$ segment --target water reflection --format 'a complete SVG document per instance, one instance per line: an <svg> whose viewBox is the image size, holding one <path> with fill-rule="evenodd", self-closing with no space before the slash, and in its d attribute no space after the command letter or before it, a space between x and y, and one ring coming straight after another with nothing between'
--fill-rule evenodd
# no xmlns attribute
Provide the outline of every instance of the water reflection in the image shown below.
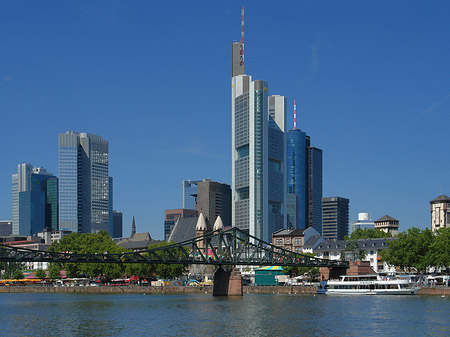
<svg viewBox="0 0 450 337"><path fill-rule="evenodd" d="M447 314L450 308L450 300L446 298L418 296L335 296L247 294L243 297L214 297L210 294L151 295L39 294L0 294L0 325L4 336L138 336L148 335L169 336L273 336L285 335L330 336L351 336L394 335L422 335L445 336L450 335L450 328L447 322Z"/></svg>

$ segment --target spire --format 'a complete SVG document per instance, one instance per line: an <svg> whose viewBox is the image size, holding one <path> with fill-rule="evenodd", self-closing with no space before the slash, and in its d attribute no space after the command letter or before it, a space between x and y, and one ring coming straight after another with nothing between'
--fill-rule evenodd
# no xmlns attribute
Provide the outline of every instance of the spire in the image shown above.
<svg viewBox="0 0 450 337"><path fill-rule="evenodd" d="M241 10L241 32L240 51L240 66L243 67L244 67L244 5Z"/></svg>
<svg viewBox="0 0 450 337"><path fill-rule="evenodd" d="M136 232L135 217L133 216L132 226L131 237L133 237Z"/></svg>
<svg viewBox="0 0 450 337"><path fill-rule="evenodd" d="M296 101L294 98L294 129L296 129L297 121L297 116L296 105Z"/></svg>
<svg viewBox="0 0 450 337"><path fill-rule="evenodd" d="M217 231L223 229L223 223L221 218L220 215L218 216L217 217L213 227L213 231Z"/></svg>
<svg viewBox="0 0 450 337"><path fill-rule="evenodd" d="M206 231L207 229L205 218L204 219L203 213L200 213L196 226L196 231Z"/></svg>

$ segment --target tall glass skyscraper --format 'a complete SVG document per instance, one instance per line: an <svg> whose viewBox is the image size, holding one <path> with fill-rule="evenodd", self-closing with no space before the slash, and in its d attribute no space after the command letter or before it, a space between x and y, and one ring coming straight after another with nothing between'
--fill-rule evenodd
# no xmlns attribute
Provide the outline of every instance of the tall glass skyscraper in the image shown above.
<svg viewBox="0 0 450 337"><path fill-rule="evenodd" d="M288 225L297 228L305 228L312 227L322 234L322 182L323 178L322 159L322 150L315 147L310 147L310 137L299 129L292 129L288 131L287 140L287 167L288 211Z"/></svg>
<svg viewBox="0 0 450 337"><path fill-rule="evenodd" d="M188 180L183 180L182 183L182 208L185 209L189 209L193 210L197 209L197 192L198 188L197 185L200 181Z"/></svg>
<svg viewBox="0 0 450 337"><path fill-rule="evenodd" d="M55 183L58 179L43 168L33 168L31 164L20 164L18 167L18 173L12 175L12 207L13 219L12 234L17 235L35 235L45 228L52 229L58 229L57 218L56 220L54 214L57 207L57 200L55 200Z"/></svg>
<svg viewBox="0 0 450 337"><path fill-rule="evenodd" d="M284 227L284 209L286 185L285 173L286 169L285 162L286 155L285 151L286 109L286 98L282 96L268 96L268 83L260 80L253 81L250 75L237 75L232 78L232 217L233 225L264 241L271 242L271 236L274 231Z"/></svg>
<svg viewBox="0 0 450 337"><path fill-rule="evenodd" d="M109 214L111 206L109 202L110 193L109 184L109 172L108 141L104 140L98 135L86 133L78 133L70 131L58 135L58 164L59 186L59 224L61 229L85 233L96 232L109 229L110 218Z"/></svg>

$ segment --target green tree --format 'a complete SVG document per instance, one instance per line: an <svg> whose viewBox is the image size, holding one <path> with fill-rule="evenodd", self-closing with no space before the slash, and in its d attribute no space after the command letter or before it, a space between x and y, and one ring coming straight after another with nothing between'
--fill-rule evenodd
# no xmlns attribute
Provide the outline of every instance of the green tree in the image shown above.
<svg viewBox="0 0 450 337"><path fill-rule="evenodd" d="M49 278L54 279L60 279L61 277L60 268L58 264L56 263L50 263L50 265L48 269L49 273Z"/></svg>
<svg viewBox="0 0 450 337"><path fill-rule="evenodd" d="M166 279L174 279L180 277L186 270L187 266L180 264L157 264L149 268L154 268L154 273L161 278ZM163 242L156 244L150 246L149 249L158 248L166 246L173 243L164 241ZM176 256L177 252L174 248L170 251Z"/></svg>
<svg viewBox="0 0 450 337"><path fill-rule="evenodd" d="M443 228L438 230L433 238L432 242L429 247L429 251L425 257L426 264L431 267L440 268L446 268L450 266L450 228Z"/></svg>
<svg viewBox="0 0 450 337"><path fill-rule="evenodd" d="M36 271L35 276L37 278L45 278L46 276L46 272L44 270L40 269Z"/></svg>
<svg viewBox="0 0 450 337"><path fill-rule="evenodd" d="M73 233L62 238L59 242L53 242L49 248L49 251L56 252L67 252L81 254L100 254L107 253L111 254L118 253L129 252L130 250L118 247L105 230L98 233L89 233L85 234L77 233ZM113 278L121 276L124 272L124 268L122 265L110 263L65 263L60 265L60 269L65 269L69 277L79 277L82 273L90 277L98 277L104 275Z"/></svg>
<svg viewBox="0 0 450 337"><path fill-rule="evenodd" d="M12 279L14 274L17 270L19 270L21 274L24 267L24 264L19 262L6 262L1 266L1 270L3 270L2 279Z"/></svg>
<svg viewBox="0 0 450 337"><path fill-rule="evenodd" d="M357 229L351 233L350 238L349 236L345 236L345 240L356 240L362 239L383 238L390 238L391 234L378 229L366 228L363 229L359 228Z"/></svg>
<svg viewBox="0 0 450 337"><path fill-rule="evenodd" d="M398 235L398 239L388 241L388 248L380 253L381 256L385 262L391 265L398 266L406 272L409 272L414 269L421 272L425 272L428 265L429 253L430 248L433 241L433 233L428 229L422 231L418 228L412 226L407 232L403 232Z"/></svg>
<svg viewBox="0 0 450 337"><path fill-rule="evenodd" d="M14 279L24 279L24 276L21 270L17 269L13 272L12 277Z"/></svg>

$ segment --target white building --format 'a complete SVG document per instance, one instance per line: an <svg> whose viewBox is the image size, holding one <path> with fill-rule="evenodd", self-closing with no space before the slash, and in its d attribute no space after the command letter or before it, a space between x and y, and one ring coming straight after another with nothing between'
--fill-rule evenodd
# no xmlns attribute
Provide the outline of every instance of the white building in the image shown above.
<svg viewBox="0 0 450 337"><path fill-rule="evenodd" d="M434 232L442 228L450 227L450 197L445 195L441 195L430 201L431 221L431 230Z"/></svg>
<svg viewBox="0 0 450 337"><path fill-rule="evenodd" d="M378 273L391 273L395 272L395 266L391 266L382 261L378 254L382 250L387 249L387 238L377 238L375 239L371 239L357 240L358 247L357 250L364 251L365 255L363 261L369 261L372 269ZM339 260L342 258L351 256L354 252L350 250L349 241L339 240L329 240L322 243L314 249L315 256L319 258L324 258L332 260Z"/></svg>
<svg viewBox="0 0 450 337"><path fill-rule="evenodd" d="M360 228L361 229L374 229L375 227L374 221L370 218L370 214L367 212L361 212L363 213L358 213L358 217L357 221L352 222L351 225L350 234Z"/></svg>

